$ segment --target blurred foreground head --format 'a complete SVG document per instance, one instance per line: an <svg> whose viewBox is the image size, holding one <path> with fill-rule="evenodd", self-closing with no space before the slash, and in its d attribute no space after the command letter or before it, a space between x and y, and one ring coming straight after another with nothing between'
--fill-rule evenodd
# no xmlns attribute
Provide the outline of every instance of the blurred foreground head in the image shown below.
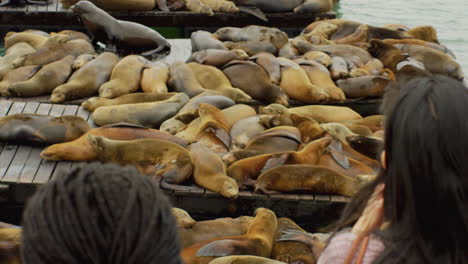
<svg viewBox="0 0 468 264"><path fill-rule="evenodd" d="M179 256L180 249L175 221L171 212L171 205L155 182L148 177L142 176L132 167L122 167L111 164L91 163L81 168L75 168L41 187L29 201L23 216L23 241L21 250L23 262L27 264L53 263L57 264L100 263L105 264L156 263L181 264Z"/></svg>

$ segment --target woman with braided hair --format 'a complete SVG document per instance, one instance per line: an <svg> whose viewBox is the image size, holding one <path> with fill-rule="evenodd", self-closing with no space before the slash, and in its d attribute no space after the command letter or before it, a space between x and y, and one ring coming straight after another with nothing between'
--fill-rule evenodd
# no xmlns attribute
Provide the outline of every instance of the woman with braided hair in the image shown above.
<svg viewBox="0 0 468 264"><path fill-rule="evenodd" d="M171 212L171 205L156 183L149 178L141 175L132 167L122 167L112 164L91 163L81 168L76 168L41 187L29 201L23 216L22 260L26 264L82 264L86 263L101 264L150 264L155 263L180 264L180 249L175 220Z"/></svg>

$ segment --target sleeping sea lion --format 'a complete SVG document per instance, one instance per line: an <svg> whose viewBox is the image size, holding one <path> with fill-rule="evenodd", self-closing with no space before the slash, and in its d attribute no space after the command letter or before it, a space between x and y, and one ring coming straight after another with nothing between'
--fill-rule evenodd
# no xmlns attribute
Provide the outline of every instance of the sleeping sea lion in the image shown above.
<svg viewBox="0 0 468 264"><path fill-rule="evenodd" d="M259 123L260 117L261 116L257 115L243 119L242 119L235 123L230 130L231 144L231 150L240 150L244 148L253 137L261 133L266 129L263 125Z"/></svg>
<svg viewBox="0 0 468 264"><path fill-rule="evenodd" d="M170 78L168 84L174 91L186 93L189 97L193 97L205 91L206 91L197 79L197 78L191 69L186 63L181 62L177 62L170 65Z"/></svg>
<svg viewBox="0 0 468 264"><path fill-rule="evenodd" d="M8 90L9 93L16 96L37 96L50 93L57 87L65 83L72 71L71 66L74 60L74 56L67 56L60 60L51 63L44 66L31 78L25 81L21 82L14 83L9 85Z"/></svg>
<svg viewBox="0 0 468 264"><path fill-rule="evenodd" d="M296 46L301 53L304 54L311 51L321 51L326 53L332 56L338 56L342 57L347 61L353 61L357 60L364 65L366 63L373 58L368 52L360 48L350 45L343 44L327 45L314 45L302 40L294 40L292 45Z"/></svg>
<svg viewBox="0 0 468 264"><path fill-rule="evenodd" d="M350 120L339 122L347 126L352 125L361 125L365 126L369 128L374 132L385 129L384 128L384 116L382 115L371 115L373 116L368 116L362 119Z"/></svg>
<svg viewBox="0 0 468 264"><path fill-rule="evenodd" d="M311 193L324 194L336 194L346 196L351 196L358 192L360 188L367 182L345 176L325 167L313 165L283 165L266 171L259 176L255 185L255 191L261 191L268 194L279 192L286 192L303 191Z"/></svg>
<svg viewBox="0 0 468 264"><path fill-rule="evenodd" d="M228 50L224 45L222 42L215 38L214 38L210 32L204 31L199 30L192 33L191 36L192 52L209 49L226 50Z"/></svg>
<svg viewBox="0 0 468 264"><path fill-rule="evenodd" d="M81 54L75 59L72 65L72 69L76 71L77 70L81 68L85 65L92 60L96 58L96 55L90 54Z"/></svg>
<svg viewBox="0 0 468 264"><path fill-rule="evenodd" d="M183 2L181 2L185 4L185 7L186 9L196 13L206 14L206 15L210 16L214 15L214 13L212 9L201 1L202 0L187 0Z"/></svg>
<svg viewBox="0 0 468 264"><path fill-rule="evenodd" d="M279 126L294 126L294 125L291 119L290 114L272 114L268 115L260 115L259 123L267 128L271 128Z"/></svg>
<svg viewBox="0 0 468 264"><path fill-rule="evenodd" d="M290 41L282 47L278 52L278 56L280 57L284 57L289 59L293 59L300 55L299 51L291 44L291 41Z"/></svg>
<svg viewBox="0 0 468 264"><path fill-rule="evenodd" d="M341 152L335 150L329 147L325 152L319 159L316 165L328 168L342 175L356 179L358 179L362 175L374 175L377 173L373 169L351 158L344 156L339 159L344 159L346 163L342 163L343 160L339 161L339 162L335 159L338 155L340 158ZM345 164L345 167L342 165Z"/></svg>
<svg viewBox="0 0 468 264"><path fill-rule="evenodd" d="M273 54L277 54L279 52L278 51L272 43L264 41L242 41L236 42L226 41L222 43L225 47L231 50L234 49L240 49L244 51L250 56L252 56L262 52L265 52Z"/></svg>
<svg viewBox="0 0 468 264"><path fill-rule="evenodd" d="M238 61L236 60L224 65L222 69L224 73L228 78L233 86L241 89L254 99L269 103L277 103L283 105L288 106L288 97L284 91L278 86L271 83L268 74L259 66L255 63L247 61Z"/></svg>
<svg viewBox="0 0 468 264"><path fill-rule="evenodd" d="M332 63L332 58L327 54L323 52L317 51L312 51L304 54L303 57L305 60L314 61L315 61L321 64L326 67L330 66Z"/></svg>
<svg viewBox="0 0 468 264"><path fill-rule="evenodd" d="M162 131L128 124L115 124L113 125L105 126L89 130L88 132L75 140L65 143L52 145L43 150L40 155L42 158L50 160L60 160L83 161L90 161L98 159L97 152L92 147L88 140L88 135L100 136L114 140L132 140L150 138L168 141L181 146L181 147L185 147L189 144L185 140L181 139Z"/></svg>
<svg viewBox="0 0 468 264"><path fill-rule="evenodd" d="M374 57L378 59L384 64L385 68L388 68L396 73L397 68L397 64L407 59L409 55L402 52L402 51L390 44L388 44L380 40L371 40L370 43L371 47L369 47L369 51Z"/></svg>
<svg viewBox="0 0 468 264"><path fill-rule="evenodd" d="M334 102L343 102L345 99L345 95L341 89L336 86L331 77L330 73L326 67L319 63L314 61L307 61L301 60L297 62L307 74L312 85L321 88L323 92L325 92L328 96L328 100Z"/></svg>
<svg viewBox="0 0 468 264"><path fill-rule="evenodd" d="M281 79L281 67L279 62L276 58L275 56L270 53L265 52L261 52L249 58L263 68L268 74L270 77L271 82L278 85Z"/></svg>
<svg viewBox="0 0 468 264"><path fill-rule="evenodd" d="M17 59L22 57L26 55L34 53L36 50L31 46L29 44L20 42L14 45L8 50L7 51L4 56L0 58L0 80L2 80L5 75L6 74L11 71L19 67L15 67L14 63Z"/></svg>
<svg viewBox="0 0 468 264"><path fill-rule="evenodd" d="M172 212L176 220L177 224L179 228L191 228L196 222L185 210L177 208L173 207L175 208L172 208Z"/></svg>
<svg viewBox="0 0 468 264"><path fill-rule="evenodd" d="M385 89L391 80L388 78L383 76L369 75L368 76L364 76L345 79L338 80L336 83L343 91L347 97L351 98L374 97L379 97L384 95Z"/></svg>
<svg viewBox="0 0 468 264"><path fill-rule="evenodd" d="M312 14L325 13L331 10L333 6L334 2L333 0L305 0L304 3L295 8L294 9L294 13L305 14Z"/></svg>
<svg viewBox="0 0 468 264"><path fill-rule="evenodd" d="M108 81L112 71L118 60L118 56L110 52L106 52L101 54L95 59L88 63L72 74L66 83L55 88L52 93L50 101L53 103L59 103L70 100L88 97L97 94L101 86Z"/></svg>
<svg viewBox="0 0 468 264"><path fill-rule="evenodd" d="M4 46L6 50L8 50L16 44L19 43L23 42L29 45L36 50L41 48L42 46L48 38L50 36L45 36L37 34L30 32L8 32L4 38Z"/></svg>
<svg viewBox="0 0 468 264"><path fill-rule="evenodd" d="M169 78L169 66L162 62L154 62L149 64L149 68L144 69L142 74L141 83L140 85L143 92L150 93L163 94L169 92L166 84Z"/></svg>
<svg viewBox="0 0 468 264"><path fill-rule="evenodd" d="M342 124L338 123L326 123L320 125L323 130L337 139L343 144L347 144L346 137L351 136L357 136L356 134L352 132L349 128Z"/></svg>
<svg viewBox="0 0 468 264"><path fill-rule="evenodd" d="M0 118L0 141L21 143L38 144L53 144L71 141L80 137L89 130L89 126L86 120L77 116L65 116L57 117L44 115L28 114L16 114L3 117Z"/></svg>
<svg viewBox="0 0 468 264"><path fill-rule="evenodd" d="M82 32L73 30L63 30L59 32L52 32L51 31L50 36L52 36L56 34L60 34L67 35L68 37L68 41L78 39L82 39L90 43L92 42L89 36Z"/></svg>
<svg viewBox="0 0 468 264"><path fill-rule="evenodd" d="M126 94L113 99L108 99L100 97L94 97L87 100L87 101L81 104L87 111L94 112L98 108L102 106L107 106L127 104L144 103L162 101L167 100L179 93L152 94L154 93L134 93L130 94Z"/></svg>
<svg viewBox="0 0 468 264"><path fill-rule="evenodd" d="M211 49L207 49L195 52L194 52L186 62L195 62L216 67L220 67L229 62L233 60L245 60L249 58L248 54L244 51L240 49L227 50Z"/></svg>
<svg viewBox="0 0 468 264"><path fill-rule="evenodd" d="M330 73L333 80L338 80L349 75L349 73L348 64L344 58L337 56L333 56L331 60L332 60L330 67Z"/></svg>
<svg viewBox="0 0 468 264"><path fill-rule="evenodd" d="M233 100L238 103L244 103L251 102L252 98L243 91L237 88L232 87L230 82L223 72L215 67L192 62L187 64L192 71L203 88L209 90L213 90Z"/></svg>
<svg viewBox="0 0 468 264"><path fill-rule="evenodd" d="M443 52L455 59L456 58L452 51L445 46L440 44L435 44L437 43L422 40L418 39L386 39L382 42L393 45L398 44L405 44L418 45L432 48Z"/></svg>
<svg viewBox="0 0 468 264"><path fill-rule="evenodd" d="M381 152L384 148L384 145L383 140L371 137L357 135L355 136L350 136L346 137L346 140L351 147L361 153L372 159L378 160L377 159L381 157L380 156Z"/></svg>
<svg viewBox="0 0 468 264"><path fill-rule="evenodd" d="M227 176L225 165L219 156L207 147L200 143L194 143L188 147L193 163L193 178L196 184L202 187L220 194L225 197L230 198L234 198L238 195L239 188L236 182L231 178Z"/></svg>
<svg viewBox="0 0 468 264"><path fill-rule="evenodd" d="M293 124L300 132L303 145L304 144L306 144L317 139L321 137L325 134L325 132L321 127L319 123L313 119L309 117L295 114L291 114L290 117Z"/></svg>
<svg viewBox="0 0 468 264"><path fill-rule="evenodd" d="M104 98L111 99L127 94L137 91L140 87L141 78L143 69L148 61L144 58L140 56L136 55L129 55L120 60L113 68L110 77L109 81L101 85L99 89L99 96Z"/></svg>
<svg viewBox="0 0 468 264"><path fill-rule="evenodd" d="M84 24L92 38L93 45L100 42L108 46L115 46L119 51L130 50L133 52L142 52L141 55L149 58L160 57L169 54L171 47L167 40L156 31L143 25L133 22L118 20L114 18L104 11L95 6L94 4L88 1L80 1L69 8L70 10L79 17ZM154 6L154 1L144 1L149 2ZM136 5L137 2L131 2L132 5ZM115 0L112 5L116 4Z"/></svg>
<svg viewBox="0 0 468 264"><path fill-rule="evenodd" d="M10 96L10 94L8 90L9 85L14 83L26 81L28 80L36 74L42 67L43 66L24 66L10 71L4 75L3 79L0 83L0 95L3 96Z"/></svg>
<svg viewBox="0 0 468 264"><path fill-rule="evenodd" d="M321 105L310 105L298 107L288 108L278 104L271 104L267 106L260 108L260 113L263 114L292 114L292 113L309 117L315 120L320 123L325 123L345 121L351 120L362 119L362 116L350 108L346 107L337 106Z"/></svg>
<svg viewBox="0 0 468 264"><path fill-rule="evenodd" d="M217 30L213 35L216 38L222 41L240 42L244 41L261 42L267 42L272 44L276 50L278 50L288 43L288 35L284 32L276 28L255 25L252 25L242 28L225 27Z"/></svg>
<svg viewBox="0 0 468 264"><path fill-rule="evenodd" d="M239 9L233 2L224 0L201 0L201 2L210 8L215 12L237 13L239 13L240 10Z"/></svg>

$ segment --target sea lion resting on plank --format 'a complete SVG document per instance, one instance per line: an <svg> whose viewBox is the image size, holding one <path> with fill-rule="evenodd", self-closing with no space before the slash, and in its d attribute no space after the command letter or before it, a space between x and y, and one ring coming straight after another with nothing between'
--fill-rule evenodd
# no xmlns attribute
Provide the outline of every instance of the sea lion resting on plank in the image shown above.
<svg viewBox="0 0 468 264"><path fill-rule="evenodd" d="M272 104L260 108L260 114L296 114L306 116L311 118L315 120L320 123L325 123L345 121L359 119L363 117L353 110L347 107L334 106L320 105L312 105L290 108L289 109L281 105L277 104Z"/></svg>
<svg viewBox="0 0 468 264"><path fill-rule="evenodd" d="M234 151L243 149L253 137L265 131L265 126L259 123L260 119L260 115L256 115L251 117L245 118L235 123L232 127L230 131L231 145L230 149Z"/></svg>
<svg viewBox="0 0 468 264"><path fill-rule="evenodd" d="M92 37L93 44L100 42L110 46L114 45L119 50L129 50L143 52L141 55L147 57L164 56L169 54L171 47L167 40L154 30L143 25L132 22L118 20L114 18L88 1L80 1L71 7L72 12L79 16L81 20L84 24Z"/></svg>
<svg viewBox="0 0 468 264"><path fill-rule="evenodd" d="M123 165L134 164L142 173L152 175L163 178L161 183L178 184L182 183L188 179L192 173L193 164L190 155L186 149L169 141L157 139L142 139L126 141L112 140L99 136L94 136L89 133L88 138L89 142L96 152L98 159L104 162L114 162Z"/></svg>
<svg viewBox="0 0 468 264"><path fill-rule="evenodd" d="M116 124L92 129L82 136L72 141L60 144L56 144L48 147L41 152L40 156L45 159L52 160L90 161L98 159L98 154L88 141L88 135L102 136L103 137L114 140L132 140L148 138L164 140L172 142L183 147L187 146L188 142L162 131L128 124Z"/></svg>
<svg viewBox="0 0 468 264"><path fill-rule="evenodd" d="M4 38L4 45L6 50L8 50L13 46L17 44L23 42L29 45L36 50L40 49L49 37L50 36L45 36L37 34L30 32L8 32Z"/></svg>
<svg viewBox="0 0 468 264"><path fill-rule="evenodd" d="M0 80L2 80L5 75L6 74L16 68L14 64L14 63L17 59L22 57L26 55L34 53L36 51L33 47L26 43L18 43L13 46L8 50L7 51L4 56L0 58Z"/></svg>
<svg viewBox="0 0 468 264"><path fill-rule="evenodd" d="M56 117L44 115L28 114L16 114L14 115L6 116L0 118L0 141L21 143L40 144L53 144L71 141L81 136L89 130L89 126L86 120L77 116L68 116Z"/></svg>
<svg viewBox="0 0 468 264"><path fill-rule="evenodd" d="M220 67L229 62L233 60L246 60L250 57L246 52L240 49L227 50L211 49L207 49L195 52L194 52L187 61L187 63L191 62L195 62L216 67Z"/></svg>
<svg viewBox="0 0 468 264"><path fill-rule="evenodd" d="M123 95L113 99L108 99L100 97L94 97L87 100L87 101L81 104L87 111L94 112L98 108L102 106L108 106L125 104L146 103L167 100L176 95L177 93L154 94L150 93L134 93L130 94Z"/></svg>
<svg viewBox="0 0 468 264"><path fill-rule="evenodd" d="M0 83L0 95L5 96L9 96L11 95L8 90L10 84L26 81L36 74L42 67L43 66L24 66L8 72L3 78L3 79Z"/></svg>
<svg viewBox="0 0 468 264"><path fill-rule="evenodd" d="M148 93L155 93L160 94L167 93L168 89L166 84L169 78L169 67L166 63L160 62L156 62L149 64L149 68L144 69L142 74L141 81L140 85L143 92Z"/></svg>

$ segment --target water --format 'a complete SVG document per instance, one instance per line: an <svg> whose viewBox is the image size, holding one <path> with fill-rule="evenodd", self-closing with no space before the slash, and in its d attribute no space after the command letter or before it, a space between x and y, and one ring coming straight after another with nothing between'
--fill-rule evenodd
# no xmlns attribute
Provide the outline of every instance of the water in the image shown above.
<svg viewBox="0 0 468 264"><path fill-rule="evenodd" d="M432 25L437 29L440 42L445 45L453 51L462 67L465 73L468 73L468 20L467 16L468 8L468 0L368 0L341 0L337 9L338 17L345 19L357 21L375 26L382 26L386 24L403 24L412 27L422 25Z"/></svg>

